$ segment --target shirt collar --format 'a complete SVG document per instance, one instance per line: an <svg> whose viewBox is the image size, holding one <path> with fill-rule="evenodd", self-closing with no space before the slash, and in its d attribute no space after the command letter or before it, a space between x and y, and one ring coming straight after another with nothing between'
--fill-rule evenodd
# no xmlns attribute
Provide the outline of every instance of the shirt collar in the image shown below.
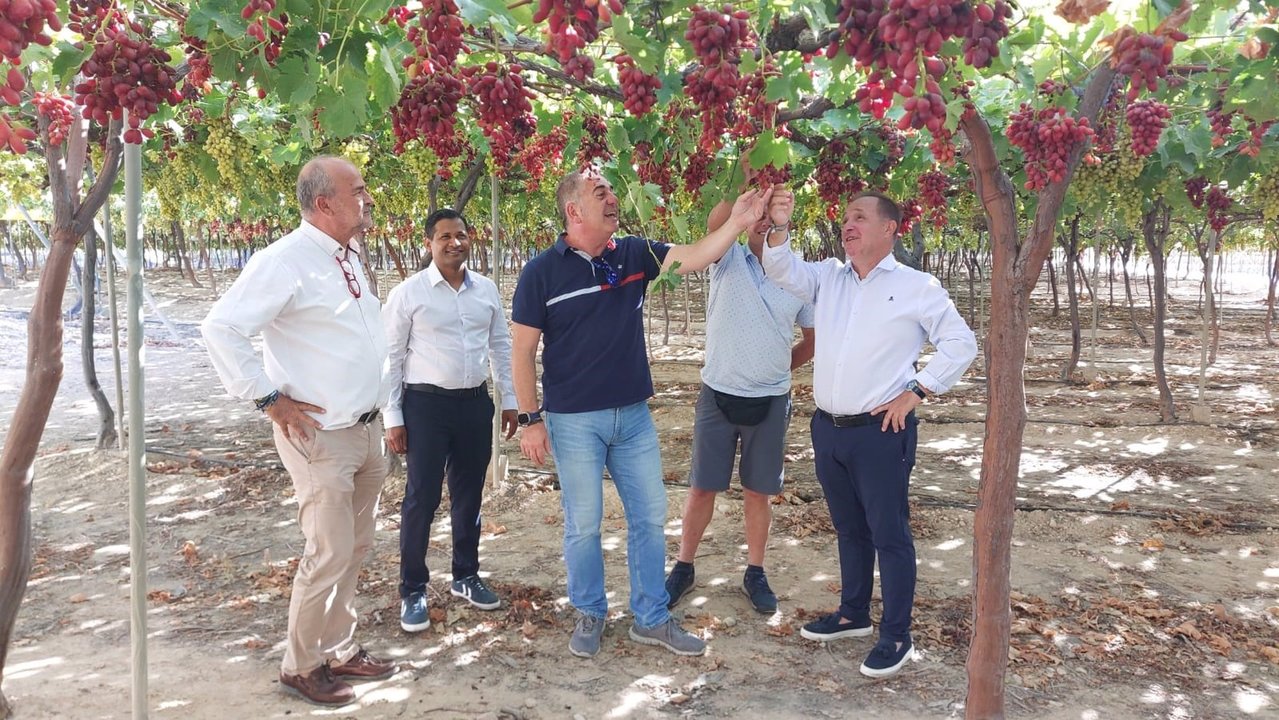
<svg viewBox="0 0 1279 720"><path fill-rule="evenodd" d="M867 278L879 271L891 272L901 265L890 251L867 275ZM844 270L849 273L856 274L851 261L846 261L844 265Z"/></svg>
<svg viewBox="0 0 1279 720"><path fill-rule="evenodd" d="M565 255L571 250L581 256L589 260L593 258L584 252L570 246L566 243L566 232L561 232L557 238L556 242L553 247L560 255ZM613 251L617 248L617 242L615 238L610 238L607 243L603 254Z"/></svg>
<svg viewBox="0 0 1279 720"><path fill-rule="evenodd" d="M436 286L440 283L445 281L435 262L432 262L426 270L426 279L432 287ZM468 268L463 267L463 287L470 287L471 281Z"/></svg>
<svg viewBox="0 0 1279 720"><path fill-rule="evenodd" d="M307 238L327 254L335 258L344 256L348 248L358 253L359 247L355 240L351 240L346 248L333 238L306 220L302 220L299 228Z"/></svg>

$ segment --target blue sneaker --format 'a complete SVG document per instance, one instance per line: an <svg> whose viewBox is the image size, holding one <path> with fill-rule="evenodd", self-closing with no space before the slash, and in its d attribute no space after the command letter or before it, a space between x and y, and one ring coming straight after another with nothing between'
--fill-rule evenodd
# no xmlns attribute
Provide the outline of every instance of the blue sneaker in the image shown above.
<svg viewBox="0 0 1279 720"><path fill-rule="evenodd" d="M898 672L913 655L913 642L908 638L900 642L881 638L875 647L870 653L860 668L861 673L869 677L878 678L888 677Z"/></svg>
<svg viewBox="0 0 1279 720"><path fill-rule="evenodd" d="M778 603L777 598L768 583L766 576L763 572L748 572L744 575L743 586L743 591L749 598L754 609L761 614L771 614L777 611Z"/></svg>
<svg viewBox="0 0 1279 720"><path fill-rule="evenodd" d="M870 635L873 631L873 627L868 619L863 623L855 621L847 623L841 623L842 615L837 611L804 625L801 630L801 635L806 639L818 641L828 641L848 637L864 637Z"/></svg>
<svg viewBox="0 0 1279 720"><path fill-rule="evenodd" d="M427 603L424 593L413 593L401 600L401 628L407 632L419 632L429 628L430 622Z"/></svg>
<svg viewBox="0 0 1279 720"><path fill-rule="evenodd" d="M471 575L463 578L453 580L451 584L451 594L464 599L477 608L484 610L490 610L497 609L501 604L500 599L484 582L478 575Z"/></svg>

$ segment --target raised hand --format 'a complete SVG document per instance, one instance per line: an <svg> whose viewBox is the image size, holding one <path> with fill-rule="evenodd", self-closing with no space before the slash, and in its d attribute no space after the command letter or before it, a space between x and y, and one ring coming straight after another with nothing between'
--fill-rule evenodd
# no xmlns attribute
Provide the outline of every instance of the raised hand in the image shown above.
<svg viewBox="0 0 1279 720"><path fill-rule="evenodd" d="M737 226L737 234L748 229L756 222L764 217L769 207L769 202L774 193L774 187L765 189L750 189L742 193L734 203L730 218Z"/></svg>
<svg viewBox="0 0 1279 720"><path fill-rule="evenodd" d="M783 226L789 224L793 215L794 207L794 196L792 192L780 185L774 185L773 193L768 205L768 216L772 224L776 226Z"/></svg>

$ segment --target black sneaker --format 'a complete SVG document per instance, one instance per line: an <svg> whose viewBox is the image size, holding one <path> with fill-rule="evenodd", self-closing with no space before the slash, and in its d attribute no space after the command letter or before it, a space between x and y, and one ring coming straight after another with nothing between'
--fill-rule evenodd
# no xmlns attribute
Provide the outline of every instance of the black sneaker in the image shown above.
<svg viewBox="0 0 1279 720"><path fill-rule="evenodd" d="M672 608L693 588L695 581L695 570L691 564L677 562L665 580L665 588L669 596L668 609Z"/></svg>
<svg viewBox="0 0 1279 720"><path fill-rule="evenodd" d="M464 599L477 608L484 610L492 610L500 607L501 603L498 597L485 583L478 575L471 575L466 577L454 580L451 585L451 594Z"/></svg>
<svg viewBox="0 0 1279 720"><path fill-rule="evenodd" d="M870 635L873 631L873 626L868 620L863 624L856 621L848 623L841 623L842 615L837 611L803 626L800 633L805 639L820 641L828 641L848 637L862 637Z"/></svg>
<svg viewBox="0 0 1279 720"><path fill-rule="evenodd" d="M869 677L878 678L888 677L898 672L913 655L913 643L909 638L900 642L881 638L875 647L870 653L860 668L861 673Z"/></svg>
<svg viewBox="0 0 1279 720"><path fill-rule="evenodd" d="M769 586L766 576L763 572L753 573L748 571L744 577L742 588L756 611L763 614L771 614L777 611L778 604L776 596Z"/></svg>

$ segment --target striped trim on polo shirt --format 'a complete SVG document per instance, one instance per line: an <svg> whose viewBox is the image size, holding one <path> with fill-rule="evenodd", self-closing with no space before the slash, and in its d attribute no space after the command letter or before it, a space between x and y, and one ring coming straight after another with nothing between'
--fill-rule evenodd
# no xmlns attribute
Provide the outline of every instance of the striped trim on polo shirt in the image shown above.
<svg viewBox="0 0 1279 720"><path fill-rule="evenodd" d="M633 274L621 279L617 285L610 285L606 283L601 285L593 286L570 292L547 300L546 306L549 307L563 301L577 297L601 292L623 286L629 283L644 280L646 275L642 272Z"/></svg>

